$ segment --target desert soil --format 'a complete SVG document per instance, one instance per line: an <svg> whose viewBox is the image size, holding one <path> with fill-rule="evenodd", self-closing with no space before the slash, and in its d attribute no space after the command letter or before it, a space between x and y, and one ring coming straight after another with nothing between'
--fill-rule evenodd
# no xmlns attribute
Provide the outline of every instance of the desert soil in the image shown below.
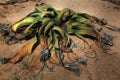
<svg viewBox="0 0 120 80"><path fill-rule="evenodd" d="M39 80L120 80L120 51L119 53L120 45L120 32L111 31L111 30L104 28L104 31L114 36L113 44L114 44L109 52L111 54L104 53L101 49L96 46L90 41L97 53L98 58L97 59L97 60L88 58L88 64L86 67L81 65L80 67L82 67L82 71L79 77L74 76L71 72L66 70L61 67L59 67L55 66L55 68L53 72L50 72L46 70L39 74L38 79ZM90 14L95 16L99 18L103 18L107 20L110 25L116 26L120 28L120 6L118 5L113 4L109 2L98 0L42 0L40 1L46 3L59 10L63 9L64 8L69 8L74 10L78 12L82 12ZM4 64L0 63L0 80L35 80L34 75L35 77L35 74L33 70L28 66L30 64L24 62L30 62L30 59L26 60L27 58L31 58L31 55L30 55L26 57L22 60L22 61L16 64L12 64L8 63L9 64ZM34 10L35 2L29 1L27 2L21 3L17 3L13 5L0 5L0 23L10 23L12 24L26 16L26 15ZM21 42L23 43L18 43L14 45L6 45L4 41L0 41L0 58L7 57L11 57L17 53L21 47L25 44L25 41ZM35 50L34 53L39 53L39 48ZM3 2L5 0L0 0L0 2ZM78 38L77 40L76 38L76 42L79 42Z"/></svg>

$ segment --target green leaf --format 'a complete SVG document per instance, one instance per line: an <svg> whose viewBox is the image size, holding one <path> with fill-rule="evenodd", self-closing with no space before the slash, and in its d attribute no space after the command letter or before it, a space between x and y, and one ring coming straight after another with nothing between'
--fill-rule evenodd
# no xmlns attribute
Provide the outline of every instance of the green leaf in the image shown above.
<svg viewBox="0 0 120 80"><path fill-rule="evenodd" d="M53 35L54 39L53 37L54 46L55 48L59 48L60 43L59 45L60 40L59 39L59 35L54 32Z"/></svg>
<svg viewBox="0 0 120 80"><path fill-rule="evenodd" d="M44 31L44 37L46 33L47 35L48 32L47 31L55 25L55 22L53 21L51 21L45 26Z"/></svg>
<svg viewBox="0 0 120 80"><path fill-rule="evenodd" d="M57 26L55 26L51 29L54 31L57 31L63 38L64 36L64 31L61 27Z"/></svg>
<svg viewBox="0 0 120 80"><path fill-rule="evenodd" d="M51 20L50 18L43 18L42 23L39 28L38 31L38 36L39 36L43 33L44 29L46 26Z"/></svg>
<svg viewBox="0 0 120 80"><path fill-rule="evenodd" d="M65 21L67 18L68 17L74 15L75 13L73 10L66 8L62 10L58 13L57 20L61 21Z"/></svg>
<svg viewBox="0 0 120 80"><path fill-rule="evenodd" d="M25 18L19 21L14 24L13 23L12 29L13 31L18 32L19 32L19 29L23 27L28 26L34 22L35 20L35 18L33 17L25 17Z"/></svg>

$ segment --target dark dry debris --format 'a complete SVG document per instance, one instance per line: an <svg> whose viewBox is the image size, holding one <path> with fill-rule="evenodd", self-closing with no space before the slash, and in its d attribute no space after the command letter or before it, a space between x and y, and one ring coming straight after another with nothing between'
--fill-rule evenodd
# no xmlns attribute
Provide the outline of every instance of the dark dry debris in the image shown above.
<svg viewBox="0 0 120 80"><path fill-rule="evenodd" d="M115 4L119 6L120 6L120 0L101 0L103 1L107 1Z"/></svg>

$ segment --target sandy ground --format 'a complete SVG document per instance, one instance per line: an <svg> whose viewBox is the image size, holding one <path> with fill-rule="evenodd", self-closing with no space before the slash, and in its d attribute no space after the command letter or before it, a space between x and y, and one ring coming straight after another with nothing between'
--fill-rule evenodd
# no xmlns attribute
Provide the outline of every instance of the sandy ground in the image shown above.
<svg viewBox="0 0 120 80"><path fill-rule="evenodd" d="M117 32L111 31L105 28L104 31L114 36L115 38L113 42L114 44L110 51L111 55L104 53L98 47L93 45L93 48L97 51L98 59L96 60L92 59L88 59L88 63L87 67L81 65L82 69L82 71L79 77L74 76L71 72L66 70L61 67L55 67L54 71L52 72L50 72L46 70L38 76L39 79L37 80L119 80L120 78L120 51L119 53L120 45L120 32ZM88 13L95 16L99 18L103 18L107 20L109 24L119 27L120 27L120 6L104 1L98 0L44 0L40 1L46 3L59 10L68 7L66 8L70 8L78 12L83 12ZM12 24L19 20L34 10L35 3L30 1L28 2L22 3L18 3L14 5L0 6L0 23L10 23ZM23 61L19 63L15 64L6 64L4 65L0 63L0 80L35 80L34 76L34 72L28 66L24 67L23 63L25 60L24 58ZM0 58L5 57L9 57L13 56L16 52L18 52L21 47L23 46L25 42L14 44L16 45L9 45L11 46L6 45L3 41L0 41ZM39 48L35 50L34 53L38 53L39 52ZM25 58L30 57L32 57L30 55ZM0 2L2 1L4 0L0 0ZM28 62L30 62L29 59Z"/></svg>

